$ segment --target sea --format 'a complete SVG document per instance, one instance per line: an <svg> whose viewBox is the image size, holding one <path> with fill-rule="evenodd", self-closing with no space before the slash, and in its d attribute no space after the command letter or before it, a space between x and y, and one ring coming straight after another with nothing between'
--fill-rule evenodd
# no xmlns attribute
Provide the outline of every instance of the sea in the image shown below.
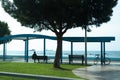
<svg viewBox="0 0 120 80"><path fill-rule="evenodd" d="M10 60L13 59L17 59L24 58L24 54L25 56L24 51L7 51L6 54L6 59ZM106 51L106 57L111 59L113 61L120 61L120 51ZM101 52L102 51L87 51L87 56L88 60L93 60L94 59L96 54L99 54L100 56ZM47 55L49 59L54 59L55 55L55 52L57 51L51 50L46 50L46 57ZM71 51L63 51L62 57L64 58L62 59L68 59L68 55L72 54L71 53ZM84 55L85 52L83 51L73 51L73 54L76 55ZM45 52L42 51L36 51L37 55L41 56L45 55L43 53ZM29 51L28 54L28 55L30 59L33 53L33 51ZM3 59L3 51L0 51L0 59Z"/></svg>

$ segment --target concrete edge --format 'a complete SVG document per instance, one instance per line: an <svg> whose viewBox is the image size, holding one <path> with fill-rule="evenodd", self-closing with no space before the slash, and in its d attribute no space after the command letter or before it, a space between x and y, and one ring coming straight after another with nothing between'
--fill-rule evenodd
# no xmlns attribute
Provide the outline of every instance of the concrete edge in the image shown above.
<svg viewBox="0 0 120 80"><path fill-rule="evenodd" d="M79 80L81 79L69 78L64 78L51 76L38 75L32 74L24 74L20 73L6 72L0 72L0 75L7 76L17 77L30 78L36 79L49 80Z"/></svg>

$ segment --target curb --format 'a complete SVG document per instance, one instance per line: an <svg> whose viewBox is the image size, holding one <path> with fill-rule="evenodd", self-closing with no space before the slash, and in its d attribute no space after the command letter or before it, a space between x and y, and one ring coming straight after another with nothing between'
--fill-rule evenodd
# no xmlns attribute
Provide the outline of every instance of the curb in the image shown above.
<svg viewBox="0 0 120 80"><path fill-rule="evenodd" d="M47 76L41 75L27 74L18 73L8 72L0 72L0 75L7 76L19 77L28 78L36 79L47 80L77 80L79 79L69 78L63 78L59 77Z"/></svg>

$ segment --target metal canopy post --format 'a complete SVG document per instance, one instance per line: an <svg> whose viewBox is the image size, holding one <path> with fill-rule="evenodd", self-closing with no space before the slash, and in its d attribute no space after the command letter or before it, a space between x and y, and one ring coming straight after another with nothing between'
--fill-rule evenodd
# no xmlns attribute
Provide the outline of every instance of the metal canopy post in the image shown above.
<svg viewBox="0 0 120 80"><path fill-rule="evenodd" d="M46 53L46 39L44 37L44 51L43 52L45 57Z"/></svg>
<svg viewBox="0 0 120 80"><path fill-rule="evenodd" d="M73 42L71 42L71 55L73 55ZM73 62L73 59L71 58L72 59L71 62ZM69 61L69 63L70 63L70 62Z"/></svg>
<svg viewBox="0 0 120 80"><path fill-rule="evenodd" d="M63 62L62 58L63 60L63 40L62 43L62 47L60 55L61 53L60 58L61 64Z"/></svg>
<svg viewBox="0 0 120 80"><path fill-rule="evenodd" d="M73 42L71 42L71 55L73 55Z"/></svg>
<svg viewBox="0 0 120 80"><path fill-rule="evenodd" d="M101 41L101 65L103 65L103 46Z"/></svg>
<svg viewBox="0 0 120 80"><path fill-rule="evenodd" d="M105 42L101 42L101 64L102 66L104 62L105 65Z"/></svg>
<svg viewBox="0 0 120 80"><path fill-rule="evenodd" d="M43 56L46 56L46 39L44 38L43 50ZM45 60L44 61L45 63Z"/></svg>
<svg viewBox="0 0 120 80"><path fill-rule="evenodd" d="M3 46L3 61L5 61L6 57L6 45L8 44L4 43Z"/></svg>
<svg viewBox="0 0 120 80"><path fill-rule="evenodd" d="M105 63L105 57L106 59L105 54L106 54L105 47L105 42L103 42L103 48L104 46L103 50L104 49L103 53L104 51L103 59L104 57L104 65Z"/></svg>
<svg viewBox="0 0 120 80"><path fill-rule="evenodd" d="M24 40L25 42L25 62L28 62L28 36L26 40Z"/></svg>

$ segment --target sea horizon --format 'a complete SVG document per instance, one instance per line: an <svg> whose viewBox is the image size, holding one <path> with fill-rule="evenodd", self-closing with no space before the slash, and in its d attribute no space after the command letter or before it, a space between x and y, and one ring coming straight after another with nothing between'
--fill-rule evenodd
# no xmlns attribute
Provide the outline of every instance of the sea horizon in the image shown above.
<svg viewBox="0 0 120 80"><path fill-rule="evenodd" d="M106 56L107 58L111 58L111 60L113 60L120 61L120 51L106 51ZM10 50L6 52L6 56L9 57L9 56L13 57L11 56L15 57L15 56L19 58L19 57L23 57L24 59L24 54L25 56L24 51L18 50ZM87 51L88 56L87 54L88 59L94 59L96 54L97 54L101 55L101 51ZM53 50L46 50L46 56L48 56L48 57L53 59L55 56L55 52L57 51ZM67 59L68 59L68 55L71 55L71 51L67 50L63 51L63 52L62 56L64 60L64 58ZM73 51L73 55L84 55L85 51L79 51L75 50L77 51ZM43 51L36 51L37 55L39 56L43 56L43 54L44 56ZM28 51L28 55L31 59L31 57L33 53L33 51ZM2 59L3 53L3 51L0 51L0 55Z"/></svg>

